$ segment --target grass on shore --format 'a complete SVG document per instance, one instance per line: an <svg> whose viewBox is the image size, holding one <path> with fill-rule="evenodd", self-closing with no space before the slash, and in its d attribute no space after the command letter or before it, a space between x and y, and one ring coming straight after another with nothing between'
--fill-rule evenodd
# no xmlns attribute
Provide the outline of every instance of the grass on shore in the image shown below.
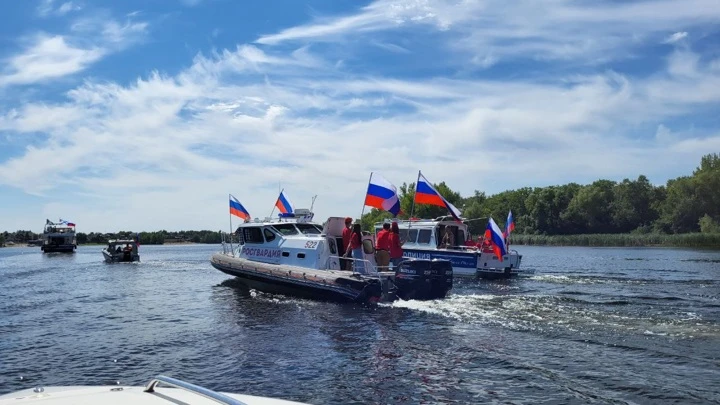
<svg viewBox="0 0 720 405"><path fill-rule="evenodd" d="M615 247L642 247L649 246L676 247L720 248L720 234L702 233L672 234L659 234L652 233L648 234L590 234L568 235L535 235L513 234L510 238L510 243L514 245L568 246Z"/></svg>

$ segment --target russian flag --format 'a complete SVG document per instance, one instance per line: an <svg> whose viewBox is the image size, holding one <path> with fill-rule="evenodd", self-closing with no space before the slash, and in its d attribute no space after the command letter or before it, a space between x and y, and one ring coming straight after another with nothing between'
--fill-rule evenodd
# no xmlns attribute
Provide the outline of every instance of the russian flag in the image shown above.
<svg viewBox="0 0 720 405"><path fill-rule="evenodd" d="M450 213L457 222L463 222L460 218L461 212L456 207L446 200L434 189L429 181L420 173L418 179L415 195L415 204L425 204L438 206L447 208Z"/></svg>
<svg viewBox="0 0 720 405"><path fill-rule="evenodd" d="M371 175L365 201L365 205L387 211L391 213L396 217L400 212L400 203L396 187L383 177L373 172Z"/></svg>
<svg viewBox="0 0 720 405"><path fill-rule="evenodd" d="M234 196L230 195L230 199L229 203L230 209L230 214L231 214L246 220L250 218L250 216L248 212L242 205Z"/></svg>
<svg viewBox="0 0 720 405"><path fill-rule="evenodd" d="M503 262L503 256L507 253L507 249L505 243L504 238L500 229L497 225L492 218L490 218L487 225L485 233L485 240L489 241L491 246L499 261Z"/></svg>
<svg viewBox="0 0 720 405"><path fill-rule="evenodd" d="M507 218L505 230L503 234L503 235L506 239L515 228L514 219L511 210L510 210Z"/></svg>
<svg viewBox="0 0 720 405"><path fill-rule="evenodd" d="M277 200L275 205L281 213L285 214L289 213L293 213L294 211L292 203L287 198L284 194L284 190L282 190Z"/></svg>

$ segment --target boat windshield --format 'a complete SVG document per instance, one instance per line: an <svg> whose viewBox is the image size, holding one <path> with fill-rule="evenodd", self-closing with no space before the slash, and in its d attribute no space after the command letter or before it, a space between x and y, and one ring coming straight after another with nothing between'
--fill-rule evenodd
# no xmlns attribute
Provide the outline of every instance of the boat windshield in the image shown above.
<svg viewBox="0 0 720 405"><path fill-rule="evenodd" d="M317 226L318 225L312 224L306 224L299 223L295 224L300 231L301 232L305 235L318 235L322 233L322 229Z"/></svg>
<svg viewBox="0 0 720 405"><path fill-rule="evenodd" d="M292 235L296 235L299 233L294 224L290 223L286 223L282 224L279 224L273 225L273 228L279 232L281 234L285 236Z"/></svg>

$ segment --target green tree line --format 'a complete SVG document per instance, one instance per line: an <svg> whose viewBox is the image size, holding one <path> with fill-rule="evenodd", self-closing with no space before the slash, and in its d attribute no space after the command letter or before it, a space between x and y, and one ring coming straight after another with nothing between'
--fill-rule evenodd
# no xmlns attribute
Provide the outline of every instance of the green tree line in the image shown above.
<svg viewBox="0 0 720 405"><path fill-rule="evenodd" d="M627 178L620 182L602 179L586 185L573 183L543 187L528 187L506 191L490 196L476 190L472 196L464 197L452 190L443 182L434 185L444 198L462 210L464 218L469 219L468 225L471 233L476 235L484 232L489 216L503 229L508 212L512 210L515 221L515 242L521 236L554 236L608 234L644 234L663 235L697 233L720 234L720 156L715 153L703 156L697 169L690 175L669 180L665 185L655 186L643 174L632 180ZM432 218L449 215L445 208L426 205L413 206L415 182L398 187L402 213L399 218L406 219L411 215L420 218ZM372 224L391 217L389 213L373 208L360 219L364 229L372 229Z"/></svg>

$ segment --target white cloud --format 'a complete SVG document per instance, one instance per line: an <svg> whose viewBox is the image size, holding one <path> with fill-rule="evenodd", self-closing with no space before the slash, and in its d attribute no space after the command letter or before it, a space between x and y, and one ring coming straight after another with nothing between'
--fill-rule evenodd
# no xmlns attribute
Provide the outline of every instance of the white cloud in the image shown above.
<svg viewBox="0 0 720 405"><path fill-rule="evenodd" d="M687 38L688 34L687 32L675 32L675 33L668 37L664 42L669 44L676 43L686 38Z"/></svg>
<svg viewBox="0 0 720 405"><path fill-rule="evenodd" d="M433 181L444 181L467 196L475 189L497 192L515 185L543 185L603 177L620 178L644 173L652 177L666 175L664 161L686 161L688 173L702 153L718 144L718 134L701 133L672 137L663 125L639 142L629 129L691 114L697 103L720 102L717 71L698 61L678 73L671 56L665 74L637 80L613 72L551 81L417 79L407 80L368 77L344 78L306 48L287 53L272 53L246 45L207 56L198 55L190 67L173 77L156 73L126 86L110 82L88 82L68 92L66 101L59 103L31 103L0 116L0 130L20 135L31 132L48 134L47 141L28 148L25 153L0 164L0 183L52 198L58 188L84 193L89 198L52 207L90 230L138 229L225 228L227 221L227 192L236 195L255 217L268 214L276 196L279 181L297 204L309 205L311 195L318 194L317 215L358 215L369 171L377 171L398 185L412 181L419 168ZM674 87L681 86L691 95L679 96ZM280 78L262 81L267 75Z"/></svg>
<svg viewBox="0 0 720 405"><path fill-rule="evenodd" d="M57 16L63 16L73 11L79 11L83 7L76 2L72 1L63 2L59 4L54 0L41 0L37 8L37 12L39 16L43 17L47 17L52 15Z"/></svg>
<svg viewBox="0 0 720 405"><path fill-rule="evenodd" d="M7 60L5 69L0 73L0 86L12 84L24 84L38 82L63 76L83 70L90 64L100 59L104 53L102 49L95 47L83 48L68 44L66 38L60 35L52 36L40 33L22 53Z"/></svg>
<svg viewBox="0 0 720 405"><path fill-rule="evenodd" d="M90 19L79 19L72 25L72 34L58 35L53 35L41 32L25 40L25 47L21 52L6 59L4 68L0 68L0 87L11 85L20 85L41 82L81 72L108 54L121 50L143 37L147 28L147 23L143 22L120 24L112 20L98 21Z"/></svg>
<svg viewBox="0 0 720 405"><path fill-rule="evenodd" d="M572 0L556 0L540 2L533 0L509 2L498 0L475 1L437 0L376 0L356 13L333 18L322 18L308 24L286 29L274 34L263 35L256 41L261 44L275 45L285 42L337 42L369 35L374 32L407 29L411 27L430 27L447 34L452 48L469 54L468 58L481 67L485 68L505 58L529 58L541 60L580 60L584 64L593 64L619 58L630 57L637 46L673 29L691 27L697 24L717 24L720 20L720 8L715 0L689 0L680 4L670 0L651 0L640 2L593 2L580 4ZM686 37L686 32L680 31L669 38L676 41Z"/></svg>
<svg viewBox="0 0 720 405"><path fill-rule="evenodd" d="M447 51L447 64L459 71L476 67L487 69L510 58L566 60L585 65L629 55L644 42L657 46L670 32L683 33L694 25L718 20L718 10L698 7L709 4L704 0L693 0L681 9L667 1L592 3L583 7L569 0L511 3L495 1L379 0L353 14L326 19L259 38L260 45L302 43L294 49L246 44L195 56L186 69L173 75L156 72L128 83L91 79L61 95L60 101L20 101L0 113L0 133L16 142L29 138L26 151L0 162L0 183L46 198L45 217L69 216L85 231L227 228L227 193L235 194L255 217L270 213L280 181L295 204L309 206L311 195L320 195L315 206L318 217L359 215L369 171L377 171L397 185L414 181L419 168L431 181L442 182L468 196L476 189L492 193L516 187L593 181L598 178L620 179L645 174L655 182L692 172L702 154L718 149L720 134L716 129L687 129L720 104L720 62L693 52L689 44L672 48L663 63L647 68L653 72L627 75L623 71L562 68L574 73L534 75L534 65L500 77L491 74L430 77L411 64L391 66L396 75L372 74L357 68L353 45L369 45L416 58L426 51ZM76 20L69 35L39 37L12 59L0 78L7 83L33 82L79 72L104 55L127 46L145 35L148 27L143 22L109 23L107 19ZM374 31L402 29L403 37L412 37L418 26L433 29L434 42L419 50L412 40L373 35ZM338 41L355 36L341 47L344 54L317 56L320 49L332 48L304 42ZM69 202L56 202L59 190L67 197L82 196ZM78 41L95 33L96 42ZM17 229L35 225L17 223Z"/></svg>

